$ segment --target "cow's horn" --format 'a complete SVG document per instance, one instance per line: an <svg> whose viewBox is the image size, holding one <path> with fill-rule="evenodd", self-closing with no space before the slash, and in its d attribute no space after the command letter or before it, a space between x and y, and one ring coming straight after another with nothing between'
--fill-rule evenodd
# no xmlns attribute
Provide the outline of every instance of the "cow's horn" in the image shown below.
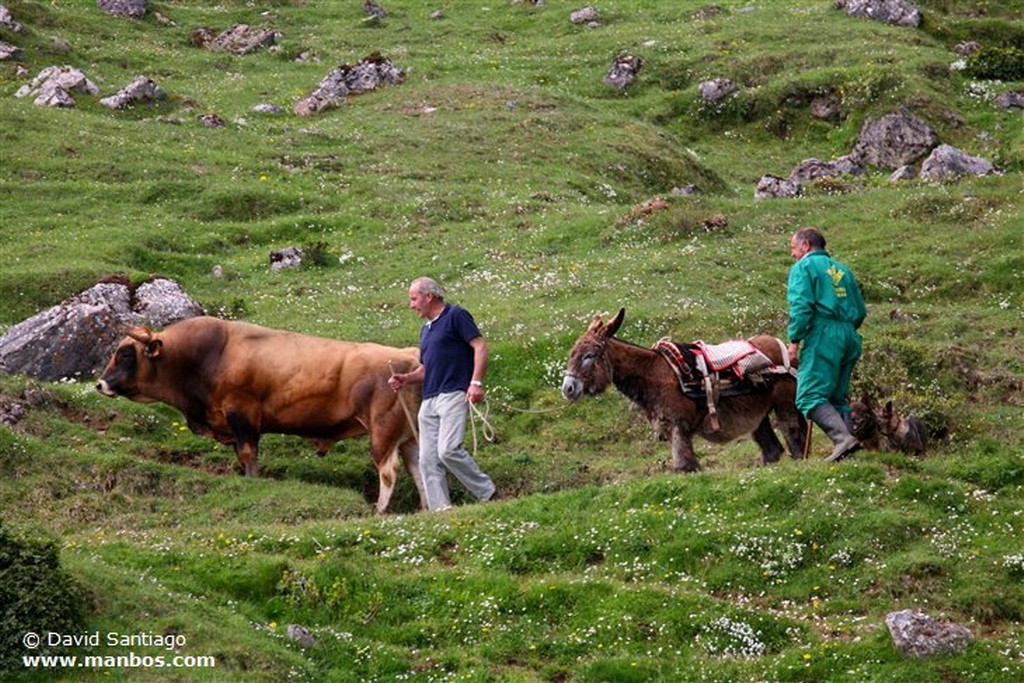
<svg viewBox="0 0 1024 683"><path fill-rule="evenodd" d="M148 343L152 338L152 333L147 327L137 327L128 330L126 334L131 338L144 344Z"/></svg>

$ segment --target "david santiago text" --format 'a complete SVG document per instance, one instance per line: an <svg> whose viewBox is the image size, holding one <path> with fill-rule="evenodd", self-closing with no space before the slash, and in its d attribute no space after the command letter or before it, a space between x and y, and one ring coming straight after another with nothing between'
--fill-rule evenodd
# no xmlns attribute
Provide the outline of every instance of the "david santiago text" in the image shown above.
<svg viewBox="0 0 1024 683"><path fill-rule="evenodd" d="M156 647L170 651L185 647L187 638L181 634L166 634L142 632L131 634L123 634L110 631L102 636L99 631L83 634L64 634L47 630L44 636L31 632L25 634L22 639L23 645L29 649L38 649L42 647L98 647L102 644L111 647Z"/></svg>

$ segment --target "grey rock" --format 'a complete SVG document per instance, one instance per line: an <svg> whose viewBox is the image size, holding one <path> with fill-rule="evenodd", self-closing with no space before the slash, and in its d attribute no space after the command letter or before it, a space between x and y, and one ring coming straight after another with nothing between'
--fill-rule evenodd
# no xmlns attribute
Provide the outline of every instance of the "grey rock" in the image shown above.
<svg viewBox="0 0 1024 683"><path fill-rule="evenodd" d="M833 91L814 97L811 101L809 107L809 112L812 117L823 120L836 120L840 118L842 101L840 95Z"/></svg>
<svg viewBox="0 0 1024 683"><path fill-rule="evenodd" d="M303 264L304 252L300 247L289 247L281 250L271 251L270 256L271 270L278 271L287 268L294 268L299 267Z"/></svg>
<svg viewBox="0 0 1024 683"><path fill-rule="evenodd" d="M884 116L877 120L869 118L864 122L853 150L850 156L860 165L891 169L917 162L928 154L938 143L938 138L929 125L921 119L907 112L898 112Z"/></svg>
<svg viewBox="0 0 1024 683"><path fill-rule="evenodd" d="M1024 109L1024 91L1005 91L996 97L994 101L995 106L1008 109Z"/></svg>
<svg viewBox="0 0 1024 683"><path fill-rule="evenodd" d="M801 162L791 172L789 178L794 181L805 182L822 177L832 177L840 175L862 175L865 171L864 167L851 157L847 155L830 161L824 161L814 158L808 159Z"/></svg>
<svg viewBox="0 0 1024 683"><path fill-rule="evenodd" d="M988 161L982 158L971 156L952 146L944 144L935 148L922 164L920 174L922 178L933 180L939 180L958 177L964 175L987 175L995 171L995 167Z"/></svg>
<svg viewBox="0 0 1024 683"><path fill-rule="evenodd" d="M705 81L699 84L698 89L701 97L705 103L711 104L716 102L736 91L738 87L736 83L730 79L724 78L718 78Z"/></svg>
<svg viewBox="0 0 1024 683"><path fill-rule="evenodd" d="M15 20L9 9L4 6L0 5L0 27L6 28L15 33L19 33L23 30L23 26Z"/></svg>
<svg viewBox="0 0 1024 683"><path fill-rule="evenodd" d="M188 297L174 281L158 278L133 288L122 278L99 283L91 288L13 326L0 339L0 369L8 373L21 373L45 381L54 381L92 376L104 367L122 337L126 326L144 323L165 325L180 319L202 314L202 308Z"/></svg>
<svg viewBox="0 0 1024 683"><path fill-rule="evenodd" d="M867 18L902 27L917 28L922 23L922 16L919 9L906 0L835 0L835 8L844 10L848 15L863 18Z"/></svg>
<svg viewBox="0 0 1024 683"><path fill-rule="evenodd" d="M404 72L395 66L387 59L375 52L354 65L341 65L324 78L313 92L295 104L294 111L298 116L311 116L322 111L342 105L349 94L361 94L386 84L401 84L404 80Z"/></svg>
<svg viewBox="0 0 1024 683"><path fill-rule="evenodd" d="M301 647L306 648L312 647L316 642L315 638L308 629L298 624L288 624L286 630L286 637L290 640L298 643Z"/></svg>
<svg viewBox="0 0 1024 683"><path fill-rule="evenodd" d="M943 654L956 654L966 648L973 640L973 635L966 627L951 622L941 623L926 614L909 610L904 610L888 614L885 621L897 650L905 657L925 657Z"/></svg>
<svg viewBox="0 0 1024 683"><path fill-rule="evenodd" d="M166 98L165 92L152 80L145 76L140 75L116 94L112 96L100 99L100 103L112 109L122 109L136 103L148 104Z"/></svg>
<svg viewBox="0 0 1024 683"><path fill-rule="evenodd" d="M603 79L604 84L623 90L635 80L642 66L642 59L638 56L627 54L620 54L616 56L610 69Z"/></svg>
<svg viewBox="0 0 1024 683"><path fill-rule="evenodd" d="M889 183L897 183L902 181L911 180L916 177L916 172L914 166L910 165L904 165L895 170L889 177Z"/></svg>
<svg viewBox="0 0 1024 683"><path fill-rule="evenodd" d="M146 15L147 8L147 4L146 0L97 0L97 6L103 11L115 16L134 18L141 18Z"/></svg>
<svg viewBox="0 0 1024 683"><path fill-rule="evenodd" d="M982 46L976 41L965 41L956 44L954 47L954 52L958 55L966 57L976 53Z"/></svg>
<svg viewBox="0 0 1024 683"><path fill-rule="evenodd" d="M382 5L374 0L364 0L363 7L365 13L370 17L376 19L383 19L388 13Z"/></svg>
<svg viewBox="0 0 1024 683"><path fill-rule="evenodd" d="M19 60L24 58L24 54L22 50L16 46L10 44L2 41L0 41L0 60Z"/></svg>
<svg viewBox="0 0 1024 683"><path fill-rule="evenodd" d="M24 85L15 92L15 97L35 96L34 104L41 106L73 107L75 103L71 92L90 95L98 95L99 89L86 76L82 71L68 65L46 67L28 84Z"/></svg>
<svg viewBox="0 0 1024 683"><path fill-rule="evenodd" d="M758 182L755 188L754 199L759 200L773 198L791 198L799 196L802 192L802 186L800 182L794 180L771 175L764 175Z"/></svg>
<svg viewBox="0 0 1024 683"><path fill-rule="evenodd" d="M261 103L253 106L253 112L264 114L275 115L283 113L283 108L277 105L269 103Z"/></svg>
<svg viewBox="0 0 1024 683"><path fill-rule="evenodd" d="M271 29L252 27L246 24L237 24L232 27L218 34L207 28L200 28L192 31L192 41L193 45L218 52L224 52L240 56L252 53L262 47L275 45L281 33Z"/></svg>
<svg viewBox="0 0 1024 683"><path fill-rule="evenodd" d="M601 19L598 10L591 6L586 6L570 13L570 21L574 24L588 24L592 22L597 22Z"/></svg>

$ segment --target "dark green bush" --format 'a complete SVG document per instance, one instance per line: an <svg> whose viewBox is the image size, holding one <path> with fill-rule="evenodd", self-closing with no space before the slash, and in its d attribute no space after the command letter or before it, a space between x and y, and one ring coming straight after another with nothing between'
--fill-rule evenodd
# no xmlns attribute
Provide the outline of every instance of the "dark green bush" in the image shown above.
<svg viewBox="0 0 1024 683"><path fill-rule="evenodd" d="M1024 50L1012 47L983 47L968 58L965 70L966 74L974 78L1005 81L1017 81L1024 80Z"/></svg>
<svg viewBox="0 0 1024 683"><path fill-rule="evenodd" d="M21 642L26 633L33 632L43 637L43 645L30 654L45 654L48 649L45 644L47 631L69 634L82 633L83 604L79 587L60 567L58 549L52 540L18 535L0 525L0 671L20 667L20 656L28 653Z"/></svg>
<svg viewBox="0 0 1024 683"><path fill-rule="evenodd" d="M329 246L324 240L319 240L303 245L304 263L313 267L324 268L336 264L337 260L332 257Z"/></svg>

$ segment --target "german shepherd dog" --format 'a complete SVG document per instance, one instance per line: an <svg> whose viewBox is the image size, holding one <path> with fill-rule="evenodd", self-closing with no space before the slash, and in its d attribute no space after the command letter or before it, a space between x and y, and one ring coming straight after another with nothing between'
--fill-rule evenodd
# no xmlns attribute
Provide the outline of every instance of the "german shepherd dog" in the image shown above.
<svg viewBox="0 0 1024 683"><path fill-rule="evenodd" d="M860 400L851 402L850 421L849 428L854 437L859 440L863 448L870 451L877 451L880 446L880 421L879 412L870 396L865 391Z"/></svg>
<svg viewBox="0 0 1024 683"><path fill-rule="evenodd" d="M913 454L919 458L923 457L927 442L927 430L922 420L914 416L904 418L895 411L892 401L888 401L881 413L879 424L879 430L886 438L891 449Z"/></svg>

